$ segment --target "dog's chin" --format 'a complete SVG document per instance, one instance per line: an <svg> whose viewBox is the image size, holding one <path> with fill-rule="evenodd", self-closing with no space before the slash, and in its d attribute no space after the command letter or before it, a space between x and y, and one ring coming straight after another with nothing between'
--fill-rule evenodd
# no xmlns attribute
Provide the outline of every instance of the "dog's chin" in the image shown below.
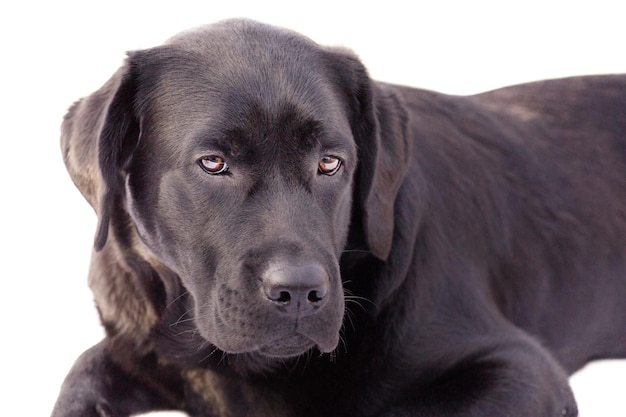
<svg viewBox="0 0 626 417"><path fill-rule="evenodd" d="M302 356L316 349L316 344L309 339L298 336L292 338L288 338L275 343L270 343L261 347L256 348L247 352L233 353L227 353L228 362L232 369L241 374L264 374L271 373L284 367L285 363L296 361Z"/></svg>
<svg viewBox="0 0 626 417"><path fill-rule="evenodd" d="M303 336L294 336L294 337L281 340L265 345L259 348L256 353L264 357L271 359L277 359L282 360L294 358L302 355L316 347L315 342Z"/></svg>

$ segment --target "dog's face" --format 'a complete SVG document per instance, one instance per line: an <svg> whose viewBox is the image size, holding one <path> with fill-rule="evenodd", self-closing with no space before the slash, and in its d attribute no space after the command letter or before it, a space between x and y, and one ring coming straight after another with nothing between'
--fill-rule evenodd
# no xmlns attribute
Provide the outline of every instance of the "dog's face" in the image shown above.
<svg viewBox="0 0 626 417"><path fill-rule="evenodd" d="M387 132L388 143L380 144L378 116L386 117L385 130L401 125L382 113L395 105L391 100L377 109L371 83L361 63L348 52L322 48L300 35L245 21L235 21L180 35L160 47L131 53L126 63L104 87L68 112L63 129L65 160L75 182L99 214L96 250L101 250L113 238L122 249L169 270L182 282L189 307L181 321L192 322L203 339L225 352L281 359L298 356L312 348L328 353L337 347L344 311L344 298L338 263L349 235L367 243L360 246L383 260L390 251L393 228L393 201L406 168L406 143L401 130ZM95 295L106 306L105 321L122 320L116 311L125 301L112 297L105 291ZM110 280L104 270L98 280Z"/></svg>
<svg viewBox="0 0 626 417"><path fill-rule="evenodd" d="M141 137L127 168L126 204L143 244L180 277L193 300L193 315L201 336L227 353L254 353L281 358L299 355L315 346L325 353L337 347L344 309L342 285L338 264L346 239L351 209L353 173L356 165L356 150L346 110L322 66L310 66L317 51L301 39L296 47L268 51L263 39L233 39L220 33L199 39L207 44L188 46L175 39L169 46L134 56L138 71L135 96L141 121Z"/></svg>

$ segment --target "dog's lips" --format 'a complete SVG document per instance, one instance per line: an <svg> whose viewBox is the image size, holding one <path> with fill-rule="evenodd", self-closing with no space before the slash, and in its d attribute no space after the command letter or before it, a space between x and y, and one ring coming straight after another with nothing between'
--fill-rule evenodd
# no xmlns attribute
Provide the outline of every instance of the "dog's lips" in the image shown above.
<svg viewBox="0 0 626 417"><path fill-rule="evenodd" d="M339 333L336 333L326 338L317 340L314 342L319 350L323 353L329 353L336 349L339 342Z"/></svg>
<svg viewBox="0 0 626 417"><path fill-rule="evenodd" d="M297 334L292 337L280 339L267 344L258 349L259 353L265 356L273 358L289 358L299 356L312 349L316 344L314 341L307 337Z"/></svg>
<svg viewBox="0 0 626 417"><path fill-rule="evenodd" d="M294 358L301 355L309 351L316 347L321 353L329 353L336 349L339 337L334 338L330 337L326 340L315 340L311 337L296 333L292 336L273 340L251 350L269 358L280 359ZM229 352L233 354L238 352Z"/></svg>
<svg viewBox="0 0 626 417"><path fill-rule="evenodd" d="M265 346L257 351L264 356L271 358L278 359L284 359L296 357L301 355L305 353L310 350L315 344L310 344L300 347L283 348L277 349L269 346Z"/></svg>
<svg viewBox="0 0 626 417"><path fill-rule="evenodd" d="M289 358L299 356L305 353L315 347L323 353L328 353L334 350L338 343L338 334L336 338L328 338L328 340L315 340L311 337L300 334L295 334L291 337L278 339L264 345L258 349L259 353L265 356L273 358Z"/></svg>

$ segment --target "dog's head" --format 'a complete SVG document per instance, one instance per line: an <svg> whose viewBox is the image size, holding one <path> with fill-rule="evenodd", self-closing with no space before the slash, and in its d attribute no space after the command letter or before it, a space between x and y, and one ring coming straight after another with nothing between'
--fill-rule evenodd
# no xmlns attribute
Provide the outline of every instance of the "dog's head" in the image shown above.
<svg viewBox="0 0 626 417"><path fill-rule="evenodd" d="M374 90L360 62L349 53L322 48L300 35L246 21L232 21L181 34L160 47L131 53L116 76L98 93L67 117L65 129L66 161L77 184L100 215L95 247L99 251L120 233L112 220L122 212L128 221L122 222L151 260L174 272L186 290L191 303L187 312L202 338L226 353L254 353L266 358L292 358L314 347L325 353L337 347L344 311L344 299L339 264L351 224L362 229L370 251L383 260L390 250L393 230L393 201L405 168L403 138L397 138L382 145ZM94 155L98 173L75 166L77 160ZM353 199L358 200L359 210L353 210ZM81 180L80 176L94 177L92 181Z"/></svg>

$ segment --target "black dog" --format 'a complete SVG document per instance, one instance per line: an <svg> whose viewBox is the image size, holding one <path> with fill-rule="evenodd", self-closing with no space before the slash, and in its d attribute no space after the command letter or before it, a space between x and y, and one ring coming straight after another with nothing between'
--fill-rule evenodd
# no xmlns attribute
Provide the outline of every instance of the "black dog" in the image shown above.
<svg viewBox="0 0 626 417"><path fill-rule="evenodd" d="M626 76L584 77L522 85L470 97L455 97L371 81L357 58L347 51L321 47L297 34L247 21L229 21L177 36L161 47L130 53L125 65L97 92L73 105L63 124L62 145L65 161L74 182L97 212L99 221L89 280L108 337L79 358L65 382L52 416L120 416L160 409L179 409L193 416L485 416L558 417L578 415L567 377L591 359L626 356Z"/></svg>

